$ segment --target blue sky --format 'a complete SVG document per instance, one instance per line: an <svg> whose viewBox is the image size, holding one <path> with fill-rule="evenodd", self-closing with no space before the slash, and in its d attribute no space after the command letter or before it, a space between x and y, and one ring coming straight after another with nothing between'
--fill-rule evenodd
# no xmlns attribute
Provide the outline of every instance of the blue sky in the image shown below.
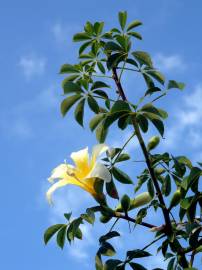
<svg viewBox="0 0 202 270"><path fill-rule="evenodd" d="M168 98L159 104L166 107L169 113L169 118L164 149L168 150L175 154L186 154L195 161L202 161L201 127L202 113L201 107L202 99L202 60L201 15L202 5L201 1L162 0L150 1L143 0L63 1L22 1L18 1L1 1L0 32L1 38L0 47L1 101L0 112L1 181L1 191L0 202L1 216L0 227L1 255L0 268L6 270L28 270L80 269L81 264L84 269L92 270L94 262L93 258L97 245L96 239L101 231L107 231L104 226L100 227L96 225L94 229L89 226L83 227L88 241L77 243L60 251L53 242L46 248L43 243L43 231L51 224L63 221L62 216L64 212L72 209L75 215L83 211L85 207L90 205L94 201L87 195L73 187L58 192L54 197L55 206L50 208L45 199L44 194L48 187L46 180L53 168L69 156L71 152L92 145L95 140L87 127L83 130L75 124L72 117L62 118L59 111L62 91L60 85L62 77L57 74L61 64L68 62L73 64L76 60L76 51L77 45L71 42L72 35L76 32L82 30L83 24L88 20L93 21L97 20L105 21L108 29L117 23L117 13L121 10L128 10L129 20L138 19L144 23L141 32L144 38L144 43L137 42L137 47L150 52L156 65L166 74L168 78L186 82L186 92L173 91ZM137 93L141 94L141 84L130 76L126 84L128 95L133 96L133 91L138 88ZM109 145L116 145L123 142L125 134L120 140L120 135L114 132L108 140ZM147 240L140 232L130 235L132 243L139 243ZM162 265L162 259L158 256L146 263L150 267ZM118 243L119 254L124 254L124 239ZM130 145L130 152L135 158L136 145ZM129 165L128 170L134 178L135 174ZM125 228L120 224L120 231Z"/></svg>

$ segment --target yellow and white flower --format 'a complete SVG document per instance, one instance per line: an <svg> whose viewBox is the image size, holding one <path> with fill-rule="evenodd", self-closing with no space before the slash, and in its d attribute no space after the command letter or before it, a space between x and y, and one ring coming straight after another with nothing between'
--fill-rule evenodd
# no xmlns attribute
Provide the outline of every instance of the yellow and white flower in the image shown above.
<svg viewBox="0 0 202 270"><path fill-rule="evenodd" d="M109 149L105 144L99 144L93 147L91 158L89 157L88 148L85 148L77 152L72 152L71 157L75 164L75 166L68 164L64 163L59 165L53 170L51 175L48 179L49 182L54 184L49 188L46 194L47 198L50 204L52 201L52 193L57 189L63 186L70 184L76 185L80 187L89 193L96 198L100 198L98 196L103 194L97 194L97 193L94 187L95 181L97 178L101 179L106 182L111 182L111 176L109 171L106 166L101 163L97 161L98 157ZM58 181L54 183L55 179Z"/></svg>

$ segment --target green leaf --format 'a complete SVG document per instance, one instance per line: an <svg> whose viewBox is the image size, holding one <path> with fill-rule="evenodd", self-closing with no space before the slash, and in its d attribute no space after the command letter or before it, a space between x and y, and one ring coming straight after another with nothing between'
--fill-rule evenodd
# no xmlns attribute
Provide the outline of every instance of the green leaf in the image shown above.
<svg viewBox="0 0 202 270"><path fill-rule="evenodd" d="M78 228L75 234L75 237L78 239L82 240L83 235L81 230L82 229Z"/></svg>
<svg viewBox="0 0 202 270"><path fill-rule="evenodd" d="M167 89L178 88L176 89L183 90L185 86L185 84L184 83L175 81L176 80L170 80L168 83Z"/></svg>
<svg viewBox="0 0 202 270"><path fill-rule="evenodd" d="M101 123L100 123L96 130L96 137L99 143L104 143L105 140L108 132L108 130L105 126L104 124L105 120Z"/></svg>
<svg viewBox="0 0 202 270"><path fill-rule="evenodd" d="M91 119L91 120L89 124L89 126L92 132L95 128L96 130L96 128L99 124L105 117L105 114L101 113L100 113L96 115Z"/></svg>
<svg viewBox="0 0 202 270"><path fill-rule="evenodd" d="M110 86L104 82L100 81L97 81L93 83L91 89L92 90L100 88L110 88Z"/></svg>
<svg viewBox="0 0 202 270"><path fill-rule="evenodd" d="M88 222L88 223L93 224L95 220L95 215L93 211L89 208L86 210L86 213L81 215L82 218Z"/></svg>
<svg viewBox="0 0 202 270"><path fill-rule="evenodd" d="M117 270L117 266L122 263L122 261L115 259L110 259L106 261L104 266L104 270Z"/></svg>
<svg viewBox="0 0 202 270"><path fill-rule="evenodd" d="M127 12L125 11L121 12L119 12L118 16L120 25L122 29L123 31L124 29L126 24L127 18Z"/></svg>
<svg viewBox="0 0 202 270"><path fill-rule="evenodd" d="M99 250L100 253L105 256L114 256L116 253L115 249L113 247L110 243L106 242L103 242Z"/></svg>
<svg viewBox="0 0 202 270"><path fill-rule="evenodd" d="M171 191L171 179L169 174L167 174L165 178L162 186L162 191L164 195L165 193L165 196L169 196Z"/></svg>
<svg viewBox="0 0 202 270"><path fill-rule="evenodd" d="M167 270L173 270L174 268L174 266L175 258L172 258L169 262L167 268Z"/></svg>
<svg viewBox="0 0 202 270"><path fill-rule="evenodd" d="M78 104L76 108L74 113L76 121L82 126L83 126L83 122L84 112L85 99L82 99Z"/></svg>
<svg viewBox="0 0 202 270"><path fill-rule="evenodd" d="M59 231L57 234L57 243L60 248L63 249L65 242L66 235L67 225L63 225L63 226Z"/></svg>
<svg viewBox="0 0 202 270"><path fill-rule="evenodd" d="M113 175L116 179L117 180L123 184L133 184L133 181L131 179L126 173L119 169L115 167L113 167L112 172Z"/></svg>
<svg viewBox="0 0 202 270"><path fill-rule="evenodd" d="M129 106L127 102L119 100L115 102L112 107L110 112L113 113L127 111L125 112L129 112L131 111Z"/></svg>
<svg viewBox="0 0 202 270"><path fill-rule="evenodd" d="M79 85L78 84L68 80L68 78L67 78L63 80L62 85L64 92L64 94L74 93L79 94L83 92L83 91Z"/></svg>
<svg viewBox="0 0 202 270"><path fill-rule="evenodd" d="M142 131L145 133L148 131L148 122L147 118L140 114L138 114L137 117L138 123Z"/></svg>
<svg viewBox="0 0 202 270"><path fill-rule="evenodd" d="M136 51L132 52L133 57L142 65L144 64L145 65L149 67L153 67L153 64L150 56L147 52L141 51Z"/></svg>
<svg viewBox="0 0 202 270"><path fill-rule="evenodd" d="M129 264L133 270L147 270L143 265L137 264L139 263L130 262Z"/></svg>
<svg viewBox="0 0 202 270"><path fill-rule="evenodd" d="M157 87L153 87L149 88L145 93L145 96L150 95L154 94L153 93L161 91L161 89Z"/></svg>
<svg viewBox="0 0 202 270"><path fill-rule="evenodd" d="M97 62L97 65L100 71L101 71L104 75L106 71L105 70L104 66L101 62Z"/></svg>
<svg viewBox="0 0 202 270"><path fill-rule="evenodd" d="M111 198L115 199L119 199L119 197L118 192L114 183L112 179L110 182L106 183L106 189L107 193Z"/></svg>
<svg viewBox="0 0 202 270"><path fill-rule="evenodd" d="M65 224L57 224L55 225L54 225L50 227L45 231L44 236L44 241L46 245L48 242L56 232L60 230L64 225Z"/></svg>
<svg viewBox="0 0 202 270"><path fill-rule="evenodd" d="M61 66L60 73L61 74L75 73L79 73L79 70L74 67L73 65L69 64L64 64Z"/></svg>
<svg viewBox="0 0 202 270"><path fill-rule="evenodd" d="M73 212L68 212L70 213L64 213L64 217L69 221L71 217L72 213Z"/></svg>
<svg viewBox="0 0 202 270"><path fill-rule="evenodd" d="M148 74L158 81L160 83L161 83L163 86L165 82L165 78L164 75L159 72L160 71L153 70L151 71L146 71L147 73Z"/></svg>
<svg viewBox="0 0 202 270"><path fill-rule="evenodd" d="M186 190L197 180L198 180L200 176L202 171L197 167L192 167L192 168L188 177L183 179L182 184L181 182L181 187Z"/></svg>
<svg viewBox="0 0 202 270"><path fill-rule="evenodd" d="M102 32L104 26L104 22L96 22L94 25L94 31L97 36L99 36Z"/></svg>
<svg viewBox="0 0 202 270"><path fill-rule="evenodd" d="M125 61L125 55L124 57L123 53L116 53L111 55L110 55L107 60L107 67L109 70L114 67L118 66L118 65L121 61Z"/></svg>
<svg viewBox="0 0 202 270"><path fill-rule="evenodd" d="M62 101L61 106L61 112L64 117L65 115L69 110L81 97L81 96L77 94L78 95L75 95L68 97Z"/></svg>
<svg viewBox="0 0 202 270"><path fill-rule="evenodd" d="M73 40L74 42L78 42L88 40L92 38L89 36L90 35L84 32L80 32L82 33L78 33L73 36Z"/></svg>
<svg viewBox="0 0 202 270"><path fill-rule="evenodd" d="M96 94L104 98L104 99L108 99L108 96L106 92L102 90L95 90L94 89L93 94ZM111 102L108 100L107 100L107 101Z"/></svg>
<svg viewBox="0 0 202 270"><path fill-rule="evenodd" d="M129 251L128 250L127 255L128 259L133 260L131 259L138 258L139 258L151 256L152 255L148 252L143 250L137 249Z"/></svg>
<svg viewBox="0 0 202 270"><path fill-rule="evenodd" d="M122 50L121 46L114 42L110 41L106 43L105 48L106 51L122 51Z"/></svg>
<svg viewBox="0 0 202 270"><path fill-rule="evenodd" d="M116 158L116 163L128 160L130 159L130 155L129 155L126 153L122 153L122 155L121 153L117 159Z"/></svg>
<svg viewBox="0 0 202 270"><path fill-rule="evenodd" d="M153 198L155 193L153 184L151 179L149 179L147 183L147 188L150 196Z"/></svg>
<svg viewBox="0 0 202 270"><path fill-rule="evenodd" d="M136 38L140 40L142 40L142 38L141 34L140 34L137 32L128 32L127 34Z"/></svg>
<svg viewBox="0 0 202 270"><path fill-rule="evenodd" d="M98 114L99 112L99 106L97 102L93 97L89 95L87 100L88 102L88 104L90 108L94 113Z"/></svg>
<svg viewBox="0 0 202 270"><path fill-rule="evenodd" d="M106 234L100 237L99 240L100 244L101 244L106 241L115 237L119 237L121 235L116 231L111 231Z"/></svg>
<svg viewBox="0 0 202 270"><path fill-rule="evenodd" d="M88 34L92 35L94 30L93 27L92 23L91 23L88 21L87 21L84 27L84 29Z"/></svg>
<svg viewBox="0 0 202 270"><path fill-rule="evenodd" d="M156 128L159 132L162 137L163 137L164 133L164 125L162 121L157 119L151 119L150 117L150 120L152 123Z"/></svg>
<svg viewBox="0 0 202 270"><path fill-rule="evenodd" d="M191 203L192 198L193 199L192 195L191 197L183 198L185 199L181 200L180 204L181 208L184 208L182 209L186 210L190 207Z"/></svg>
<svg viewBox="0 0 202 270"><path fill-rule="evenodd" d="M101 256L98 252L95 257L95 266L96 270L103 270L103 266Z"/></svg>
<svg viewBox="0 0 202 270"><path fill-rule="evenodd" d="M142 22L141 22L137 20L136 20L132 22L128 25L127 30L127 31L131 31L130 30L139 26L142 25Z"/></svg>
<svg viewBox="0 0 202 270"><path fill-rule="evenodd" d="M81 55L88 46L91 45L91 41L89 41L84 43L83 43L80 48L79 51L79 55Z"/></svg>

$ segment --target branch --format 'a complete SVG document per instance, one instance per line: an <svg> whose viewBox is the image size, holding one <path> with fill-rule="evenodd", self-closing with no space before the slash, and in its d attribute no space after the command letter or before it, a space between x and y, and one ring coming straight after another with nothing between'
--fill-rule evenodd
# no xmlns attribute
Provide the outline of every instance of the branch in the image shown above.
<svg viewBox="0 0 202 270"><path fill-rule="evenodd" d="M136 219L130 217L122 214L118 212L115 212L114 215L114 217L116 217L120 219L123 219L129 221L133 223L138 224L151 229L152 228L157 226L149 223L144 222L138 223L136 221Z"/></svg>
<svg viewBox="0 0 202 270"><path fill-rule="evenodd" d="M132 119L132 120L135 132L137 137L144 156L152 181L155 187L157 193L158 199L162 207L162 210L165 222L165 232L168 236L173 232L172 227L171 220L169 215L169 211L166 206L158 181L155 175L153 167L149 157L149 154L146 147L143 139L138 125L135 118ZM118 89L118 92L123 101L127 101L127 98L125 94L121 84L118 78L117 72L115 66L113 69L112 67L113 78L115 82ZM182 265L184 268L188 267L188 263L184 254L182 254Z"/></svg>

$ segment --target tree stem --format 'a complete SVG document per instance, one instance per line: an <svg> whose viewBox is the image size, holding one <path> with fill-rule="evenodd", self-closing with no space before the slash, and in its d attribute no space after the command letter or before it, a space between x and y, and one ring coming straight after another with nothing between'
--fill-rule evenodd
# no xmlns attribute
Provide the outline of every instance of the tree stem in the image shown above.
<svg viewBox="0 0 202 270"><path fill-rule="evenodd" d="M165 222L165 234L169 236L172 232L173 231L171 221L169 214L169 211L166 206L160 187L157 179L154 172L151 161L150 160L149 154L145 145L145 144L135 117L132 120L132 121L136 135L143 153L149 172L153 183L155 187L158 199L161 205L162 210ZM116 67L112 68L113 78L116 84L118 92L123 101L127 102L127 98L125 94L120 81L117 74ZM188 263L184 254L182 254L182 258L181 263L183 268L184 268L188 267Z"/></svg>

